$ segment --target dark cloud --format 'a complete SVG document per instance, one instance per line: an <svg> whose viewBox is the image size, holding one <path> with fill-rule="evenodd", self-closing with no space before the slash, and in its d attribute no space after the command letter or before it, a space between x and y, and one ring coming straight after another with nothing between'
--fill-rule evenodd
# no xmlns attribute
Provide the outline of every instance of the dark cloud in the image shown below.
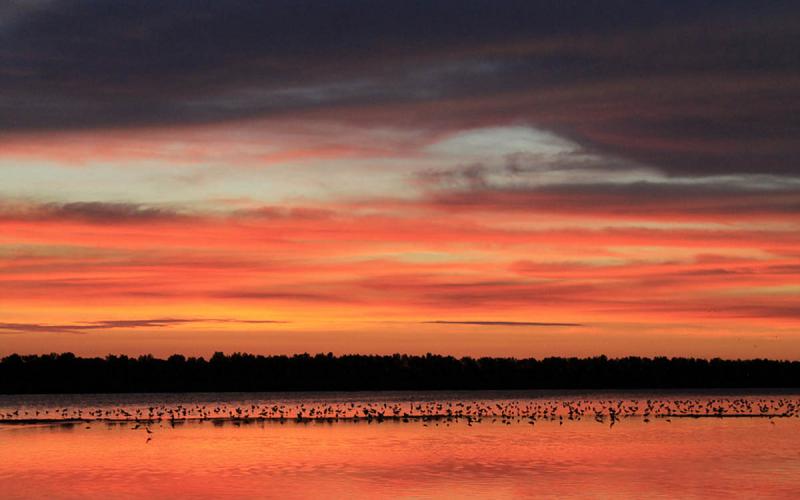
<svg viewBox="0 0 800 500"><path fill-rule="evenodd" d="M12 323L8 322L0 322L0 333L59 333L82 334L92 331L99 331L115 329L137 329L141 328L150 329L164 328L176 325L206 322L223 323L262 324L275 324L286 323L285 321L263 320L249 320L206 318L160 318L156 319L110 320L67 324Z"/></svg>
<svg viewBox="0 0 800 500"><path fill-rule="evenodd" d="M83 201L79 202L57 203L39 202L0 197L0 220L43 221L78 220L95 224L111 224L168 222L179 221L186 222L226 218L244 220L285 220L306 221L330 219L337 215L335 211L318 207L263 206L250 209L215 213L194 211L188 206L173 205L167 206L136 203Z"/></svg>
<svg viewBox="0 0 800 500"><path fill-rule="evenodd" d="M192 323L199 320L193 319L177 319L167 318L165 319L153 319L117 320L110 320L91 322L86 326L90 329L117 328L136 328L163 327L178 324Z"/></svg>
<svg viewBox="0 0 800 500"><path fill-rule="evenodd" d="M435 324L458 325L489 326L500 326L523 327L580 327L585 325L577 323L540 322L527 322L505 321L456 321L436 320L434 321L424 321L423 324Z"/></svg>
<svg viewBox="0 0 800 500"><path fill-rule="evenodd" d="M175 211L169 209L145 206L140 204L96 202L74 202L61 204L49 204L44 206L45 210L57 218L74 218L100 222L117 223L129 221L146 221L169 220L179 218L179 214Z"/></svg>
<svg viewBox="0 0 800 500"><path fill-rule="evenodd" d="M85 328L81 328L79 324L77 329L74 325L51 325L31 323L18 323L2 322L0 325L0 332L7 333L69 333L78 334L85 333Z"/></svg>
<svg viewBox="0 0 800 500"><path fill-rule="evenodd" d="M188 218L189 216L171 208L157 207L134 203L110 202L81 202L59 203L33 203L14 201L4 201L0 198L0 220L7 219L40 221L53 220L78 220L102 224L106 223L110 224L169 221Z"/></svg>
<svg viewBox="0 0 800 500"><path fill-rule="evenodd" d="M767 179L764 186L758 186L758 179L740 179L736 182L717 181L696 183L686 182L646 182L614 183L592 182L523 187L489 186L471 181L472 189L454 190L442 189L431 192L428 201L432 207L449 211L511 211L563 215L657 219L661 218L698 220L736 217L755 218L797 218L800 214L800 185L796 181L780 185L781 179Z"/></svg>
<svg viewBox="0 0 800 500"><path fill-rule="evenodd" d="M708 1L471 1L439 0L431 2L313 1L232 2L138 0L57 2L14 2L0 10L0 131L10 132L184 124L313 112L329 120L379 120L422 127L468 127L494 123L525 122L568 136L585 147L651 164L671 173L698 175L723 172L796 172L800 153L800 43L797 2Z"/></svg>

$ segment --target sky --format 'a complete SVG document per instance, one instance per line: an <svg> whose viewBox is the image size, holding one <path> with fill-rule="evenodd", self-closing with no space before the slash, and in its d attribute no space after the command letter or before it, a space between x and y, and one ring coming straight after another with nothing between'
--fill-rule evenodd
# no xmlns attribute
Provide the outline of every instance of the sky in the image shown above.
<svg viewBox="0 0 800 500"><path fill-rule="evenodd" d="M0 354L72 351L80 355L245 352L424 353L517 357L623 355L800 359L800 4L793 1L356 1L114 1L6 0L0 4Z"/></svg>

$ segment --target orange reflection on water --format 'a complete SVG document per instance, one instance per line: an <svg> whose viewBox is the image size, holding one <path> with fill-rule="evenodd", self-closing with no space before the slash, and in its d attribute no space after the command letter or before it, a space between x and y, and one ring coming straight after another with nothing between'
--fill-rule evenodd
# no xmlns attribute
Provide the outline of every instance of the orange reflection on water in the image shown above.
<svg viewBox="0 0 800 500"><path fill-rule="evenodd" d="M789 497L800 491L800 419L736 419L724 419L625 420L612 427L591 421L519 423L484 422L470 426L465 422L355 423L189 423L175 426L153 425L151 435L131 424L86 424L42 426L4 426L0 432L0 497L13 498L236 497L431 497L607 496L634 498L661 496L672 497Z"/></svg>

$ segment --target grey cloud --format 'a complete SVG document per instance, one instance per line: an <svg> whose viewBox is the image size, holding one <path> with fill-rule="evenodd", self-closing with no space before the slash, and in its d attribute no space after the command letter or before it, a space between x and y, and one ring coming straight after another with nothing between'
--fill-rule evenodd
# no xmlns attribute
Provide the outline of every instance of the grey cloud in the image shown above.
<svg viewBox="0 0 800 500"><path fill-rule="evenodd" d="M0 219L36 220L82 220L100 224L105 223L113 224L122 223L149 222L168 221L186 218L190 216L173 208L152 206L134 203L112 202L79 202L57 203L40 203L6 200L0 199Z"/></svg>
<svg viewBox="0 0 800 500"><path fill-rule="evenodd" d="M203 322L224 323L259 324L277 324L286 323L285 321L267 320L246 320L218 318L157 318L155 319L108 320L67 324L16 323L10 322L0 322L0 333L59 333L84 334L93 331L99 331L117 329L155 329L164 328L176 325L198 323Z"/></svg>
<svg viewBox="0 0 800 500"><path fill-rule="evenodd" d="M128 203L79 202L45 205L45 209L55 217L77 218L100 222L116 223L130 221L153 221L178 218L179 214L173 210Z"/></svg>
<svg viewBox="0 0 800 500"><path fill-rule="evenodd" d="M523 121L556 132L601 153L633 159L679 175L701 175L716 172L796 172L800 153L800 77L800 39L796 20L800 7L797 2L609 0L604 2L437 0L430 2L315 1L231 2L123 0L112 2L13 2L0 11L6 21L0 25L0 131L12 132L203 123L313 112L316 118L351 121L374 119L426 128L457 128Z"/></svg>
<svg viewBox="0 0 800 500"><path fill-rule="evenodd" d="M761 179L764 184L758 185L759 178L742 177L730 180L710 178L700 182L668 180L609 183L600 181L565 184L506 186L492 186L485 182L471 182L470 189L434 189L429 193L427 201L432 207L449 211L524 211L555 214L639 217L684 217L688 219L699 219L726 216L754 217L763 216L794 217L800 215L800 183L797 178L778 178Z"/></svg>

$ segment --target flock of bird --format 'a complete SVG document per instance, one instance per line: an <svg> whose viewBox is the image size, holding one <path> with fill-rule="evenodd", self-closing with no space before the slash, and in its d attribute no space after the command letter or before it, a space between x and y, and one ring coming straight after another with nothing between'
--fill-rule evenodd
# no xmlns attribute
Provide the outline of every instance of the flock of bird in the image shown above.
<svg viewBox="0 0 800 500"><path fill-rule="evenodd" d="M800 418L800 399L777 397L772 399L755 398L671 399L627 399L605 400L591 399L545 400L534 399L526 400L387 402L248 403L239 405L219 403L116 407L41 409L26 408L0 411L0 423L99 422L131 422L148 429L152 423L168 423L172 425L189 421L203 421L248 423L258 421L330 422L351 421L381 422L386 421L422 421L423 425L456 422L464 422L469 426L489 420L509 425L514 422L534 425L538 421L577 421L588 419L612 425L622 419L639 417L646 423L655 418L670 420L674 418L731 417Z"/></svg>

